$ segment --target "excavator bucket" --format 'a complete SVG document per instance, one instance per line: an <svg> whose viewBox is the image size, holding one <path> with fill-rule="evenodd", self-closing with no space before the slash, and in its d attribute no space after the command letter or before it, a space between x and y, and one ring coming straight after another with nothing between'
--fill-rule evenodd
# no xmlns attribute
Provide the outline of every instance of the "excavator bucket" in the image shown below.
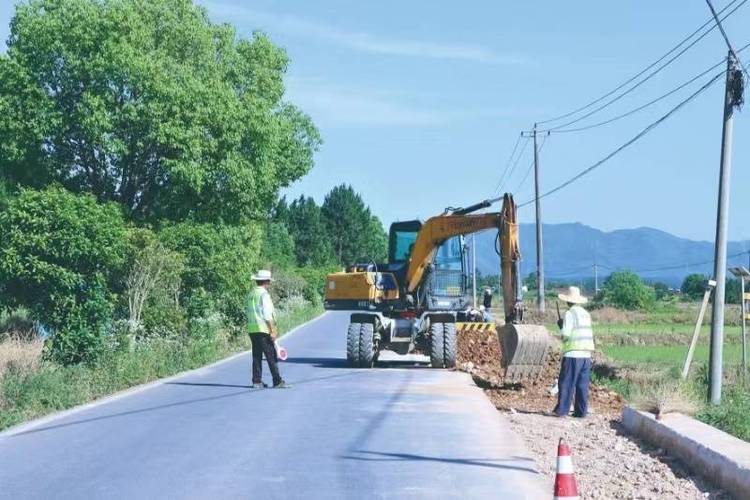
<svg viewBox="0 0 750 500"><path fill-rule="evenodd" d="M537 379L541 374L546 364L549 345L549 335L545 327L540 325L506 324L498 328L498 334L502 350L501 364L505 370L505 381L512 383Z"/></svg>

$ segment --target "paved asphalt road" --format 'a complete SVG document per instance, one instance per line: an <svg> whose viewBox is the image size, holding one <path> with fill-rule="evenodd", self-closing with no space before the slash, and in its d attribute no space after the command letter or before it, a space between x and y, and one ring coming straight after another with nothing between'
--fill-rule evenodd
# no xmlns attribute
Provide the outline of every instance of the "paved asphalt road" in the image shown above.
<svg viewBox="0 0 750 500"><path fill-rule="evenodd" d="M294 387L288 390L249 390L249 354L121 398L116 399L0 437L0 498L80 499L93 498L172 498L339 499L546 498L550 496L527 451L504 419L465 374L392 363L383 368L364 370L345 367L346 315L329 313L298 330L284 342L292 357L282 365L283 375Z"/></svg>

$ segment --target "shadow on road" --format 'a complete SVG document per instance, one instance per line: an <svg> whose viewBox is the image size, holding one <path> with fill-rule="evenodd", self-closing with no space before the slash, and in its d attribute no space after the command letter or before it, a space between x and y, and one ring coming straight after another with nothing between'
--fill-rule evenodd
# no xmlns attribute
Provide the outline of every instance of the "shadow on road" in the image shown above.
<svg viewBox="0 0 750 500"><path fill-rule="evenodd" d="M217 400L242 395L255 395L272 389L252 389L247 385L200 382L166 382L164 386L212 387L217 388L240 388L244 390L217 395L180 401L172 403L147 407L121 412L103 415L57 424L42 426L8 436L9 438L90 423L171 408L198 403ZM369 373L366 369L313 378L289 382L293 387L326 380Z"/></svg>
<svg viewBox="0 0 750 500"><path fill-rule="evenodd" d="M281 363L282 369L284 364L297 364L310 365L317 368L349 368L345 359L339 358L306 357L295 357L293 358L289 358L285 361Z"/></svg>
<svg viewBox="0 0 750 500"><path fill-rule="evenodd" d="M164 385L188 386L209 387L220 387L237 388L252 389L251 385L224 384L220 383L209 383L187 382L168 382Z"/></svg>
<svg viewBox="0 0 750 500"><path fill-rule="evenodd" d="M381 462L402 461L419 461L434 462L495 468L517 470L539 474L537 470L533 468L518 465L504 464L497 462L514 462L525 461L533 463L532 459L525 457L514 457L507 459L471 458L457 458L437 457L406 453L390 453L370 451L362 451L358 450L353 452L357 455L348 455L342 456L342 458L352 460Z"/></svg>

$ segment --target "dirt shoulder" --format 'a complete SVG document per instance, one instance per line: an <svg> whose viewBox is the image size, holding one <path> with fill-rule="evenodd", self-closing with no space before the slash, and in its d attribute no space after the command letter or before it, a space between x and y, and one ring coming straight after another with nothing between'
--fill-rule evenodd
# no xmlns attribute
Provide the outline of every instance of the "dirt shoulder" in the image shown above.
<svg viewBox="0 0 750 500"><path fill-rule="evenodd" d="M522 385L510 386L503 385L500 361L500 345L494 332L464 332L459 336L458 355L459 368L470 373L498 409L507 414L514 431L521 436L534 455L552 493L555 472L557 444L561 436L571 446L581 498L628 498L667 499L731 498L722 492L704 483L679 462L666 455L663 450L652 449L624 435L619 422L622 408L625 403L619 395L604 387L592 386L590 394L590 404L594 414L585 419L551 417L543 414L554 407L556 400L547 390L556 383L560 363L559 346L554 347L548 363L538 381Z"/></svg>

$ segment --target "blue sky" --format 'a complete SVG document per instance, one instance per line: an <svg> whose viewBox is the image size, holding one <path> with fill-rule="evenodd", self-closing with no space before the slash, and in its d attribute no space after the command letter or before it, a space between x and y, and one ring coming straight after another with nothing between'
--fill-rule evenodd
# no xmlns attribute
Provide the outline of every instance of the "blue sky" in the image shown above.
<svg viewBox="0 0 750 500"><path fill-rule="evenodd" d="M288 98L312 116L325 139L312 172L285 192L292 198L304 192L320 201L331 187L342 182L351 183L384 222L433 215L445 207L471 203L492 196L520 130L549 117L569 111L605 93L646 66L710 17L704 0L536 2L436 2L427 0L362 2L338 0L256 0L200 0L215 21L234 23L242 37L261 29L287 50L292 61L287 80ZM543 200L545 222L580 222L605 230L649 226L694 239L710 240L714 237L723 94L721 81L639 142L579 182ZM554 187L616 148L701 85L697 83L646 110L612 124L589 131L550 136L541 154L543 190ZM714 32L640 89L581 124L605 120L657 97L722 59L727 52L718 32ZM750 239L750 137L747 111L736 114L731 202L730 238ZM519 203L530 199L532 176L522 182L532 156L530 145L503 190L514 190ZM724 23L736 47L750 42L750 8L747 4ZM5 40L12 9L5 0L0 7L0 35ZM521 211L522 221L534 220L530 206ZM719 9L730 0L716 1Z"/></svg>

